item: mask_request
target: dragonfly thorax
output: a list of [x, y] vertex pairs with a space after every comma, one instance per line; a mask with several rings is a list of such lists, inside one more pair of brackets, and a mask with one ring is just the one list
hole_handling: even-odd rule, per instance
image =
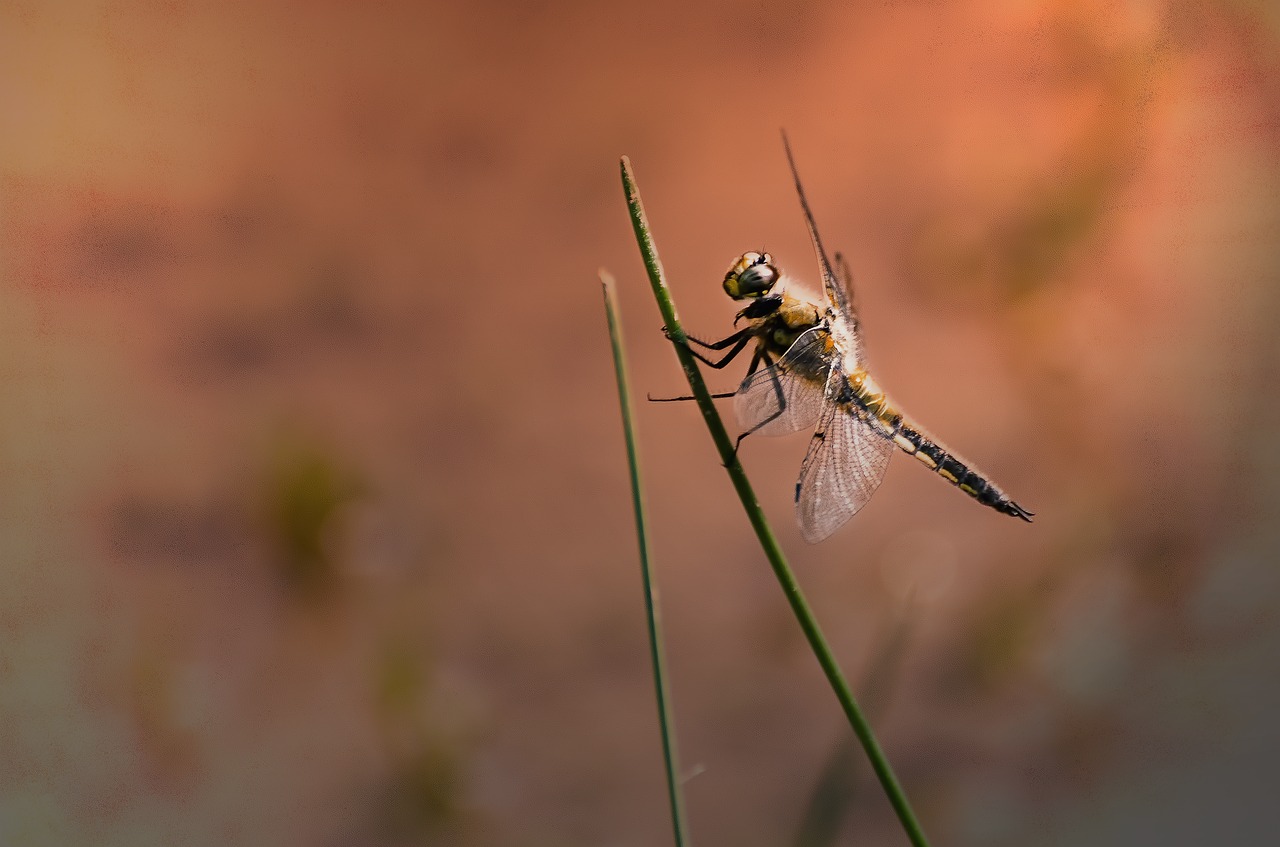
[[750, 251], [743, 254], [732, 264], [723, 281], [723, 288], [729, 296], [736, 300], [761, 297], [768, 294], [779, 280], [781, 275], [768, 253]]

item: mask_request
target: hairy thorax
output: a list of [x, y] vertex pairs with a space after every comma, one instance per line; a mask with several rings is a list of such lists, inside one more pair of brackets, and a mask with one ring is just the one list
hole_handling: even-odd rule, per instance
[[812, 303], [786, 294], [778, 295], [777, 305], [766, 314], [757, 317], [750, 314], [750, 310], [744, 310], [744, 316], [749, 320], [753, 333], [772, 357], [776, 360], [782, 357], [791, 346], [804, 332], [821, 324], [822, 316], [819, 307]]

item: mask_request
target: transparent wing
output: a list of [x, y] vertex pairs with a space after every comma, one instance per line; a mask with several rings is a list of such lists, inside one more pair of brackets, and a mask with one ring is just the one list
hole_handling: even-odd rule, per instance
[[845, 278], [843, 283], [837, 276], [823, 246], [798, 173], [785, 130], [782, 134], [785, 151], [802, 210], [819, 265], [825, 294], [834, 314], [834, 320], [842, 324], [842, 332], [836, 334], [848, 338], [849, 353], [855, 357], [855, 361], [846, 363], [849, 371], [856, 365], [862, 363], [862, 346], [856, 314], [851, 297], [851, 276], [847, 272], [847, 265], [844, 266]]
[[824, 401], [824, 388], [832, 354], [827, 333], [819, 327], [807, 331], [798, 338], [778, 362], [755, 372], [744, 379], [734, 399], [735, 414], [745, 433], [757, 433], [770, 436], [783, 435], [815, 427]]
[[829, 301], [838, 314], [850, 314], [852, 307], [848, 293], [837, 279], [823, 246], [810, 210], [785, 131], [782, 135], [784, 147], [806, 223], [817, 257], [823, 279], [823, 286]]
[[[854, 355], [854, 362], [846, 363], [846, 367], [851, 370], [853, 366], [859, 366], [866, 367], [867, 363], [861, 329], [861, 322], [856, 310], [851, 305], [849, 310], [840, 317], [846, 329], [847, 334], [852, 340], [852, 347]], [[837, 251], [834, 258], [836, 269], [843, 286], [843, 290], [852, 294], [853, 288], [853, 276], [845, 257]]]
[[832, 401], [824, 410], [803, 463], [797, 485], [797, 517], [803, 538], [810, 543], [821, 542], [852, 517], [872, 496], [882, 480], [895, 444], [878, 434], [860, 417], [856, 408]]

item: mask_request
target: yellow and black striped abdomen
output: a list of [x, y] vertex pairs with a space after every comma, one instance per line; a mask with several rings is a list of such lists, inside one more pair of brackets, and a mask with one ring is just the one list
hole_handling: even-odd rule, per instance
[[1001, 512], [1031, 522], [1032, 514], [1008, 497], [996, 484], [975, 468], [967, 464], [922, 432], [909, 421], [902, 421], [894, 437], [895, 443], [905, 452], [914, 457], [927, 467], [980, 502]]
[[850, 376], [851, 400], [866, 412], [866, 421], [879, 435], [893, 441], [897, 447], [981, 503], [998, 511], [1030, 522], [1033, 514], [1017, 504], [992, 481], [976, 468], [957, 457], [893, 407], [885, 394], [865, 370]]

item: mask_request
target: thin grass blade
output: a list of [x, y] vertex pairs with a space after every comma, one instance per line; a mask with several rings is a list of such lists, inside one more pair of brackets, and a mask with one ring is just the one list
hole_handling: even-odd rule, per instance
[[650, 649], [674, 838], [677, 847], [687, 847], [690, 843], [687, 835], [682, 794], [678, 777], [678, 761], [662, 647], [661, 620], [657, 593], [648, 555], [647, 523], [643, 500], [634, 422], [613, 277], [602, 268], [599, 273], [603, 291], [605, 310], [613, 355], [630, 476]]
[[[859, 764], [855, 739], [842, 735], [832, 749], [812, 792], [793, 843], [797, 847], [831, 847], [836, 844], [845, 819], [864, 787], [865, 779]], [[862, 707], [871, 720], [882, 713], [905, 655], [905, 648], [912, 618], [903, 610], [877, 650], [860, 684], [860, 690], [864, 692]]]
[[901, 786], [852, 693], [764, 515], [748, 479], [733, 450], [733, 445], [703, 380], [696, 361], [686, 343], [687, 336], [680, 323], [660, 262], [629, 159], [623, 156], [620, 164], [623, 187], [633, 228], [657, 303], [675, 351], [701, 413], [754, 531], [806, 638], [911, 843], [917, 847], [927, 847], [928, 843]]

